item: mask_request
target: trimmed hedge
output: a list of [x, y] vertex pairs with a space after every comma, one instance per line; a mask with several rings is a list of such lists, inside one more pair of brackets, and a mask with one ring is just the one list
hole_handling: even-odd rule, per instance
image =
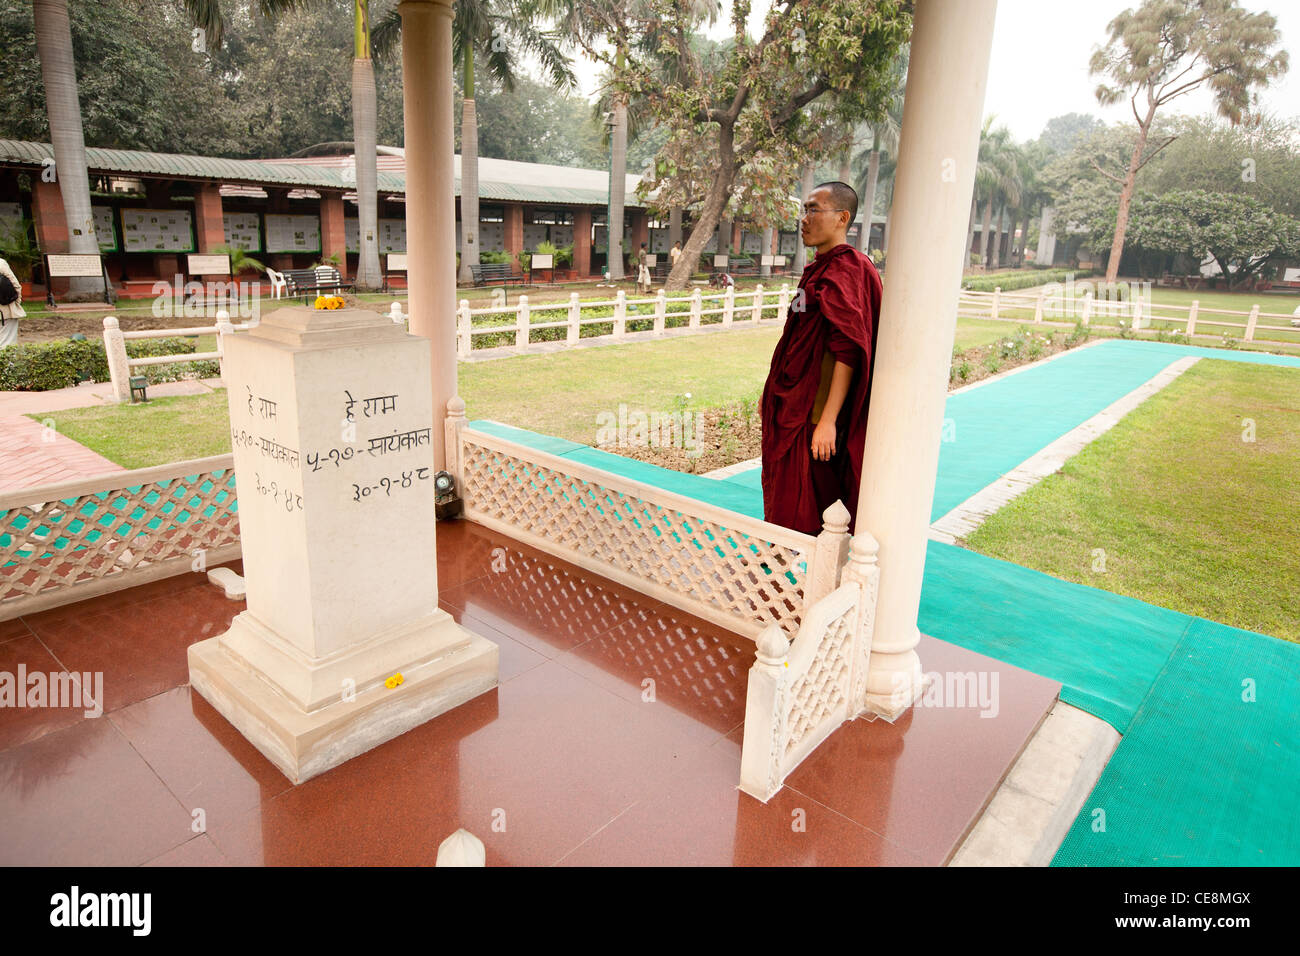
[[[44, 391], [74, 386], [87, 378], [96, 382], [108, 381], [110, 376], [102, 340], [62, 340], [44, 343], [17, 344], [0, 350], [0, 391]], [[143, 367], [132, 374], [144, 374], [151, 384], [195, 378], [214, 377], [220, 375], [220, 363], [212, 360]], [[186, 338], [171, 337], [162, 339], [130, 340], [126, 342], [127, 355], [132, 358], [196, 352], [196, 343]]]
[[1065, 281], [1071, 274], [1078, 275], [1078, 270], [1060, 269], [1018, 270], [1008, 273], [997, 273], [984, 276], [974, 276], [963, 280], [962, 288], [969, 291], [984, 292], [991, 292], [998, 288], [1005, 292], [1036, 286], [1052, 282]]

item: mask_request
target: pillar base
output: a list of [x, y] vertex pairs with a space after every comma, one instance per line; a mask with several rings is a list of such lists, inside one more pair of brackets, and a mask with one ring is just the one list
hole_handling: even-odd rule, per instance
[[393, 670], [401, 673], [404, 682], [390, 689], [383, 682], [357, 687], [353, 700], [340, 700], [309, 712], [276, 687], [275, 683], [227, 647], [224, 635], [193, 644], [188, 651], [190, 684], [294, 784], [301, 783], [383, 743], [497, 686], [499, 650], [495, 644], [461, 627], [448, 617], [433, 625], [435, 640], [447, 647], [447, 653]]
[[863, 713], [874, 718], [878, 717], [892, 723], [910, 708], [916, 701], [920, 699], [933, 681], [933, 676], [926, 674], [917, 674], [909, 686], [901, 686], [892, 693], [869, 693], [865, 695]]

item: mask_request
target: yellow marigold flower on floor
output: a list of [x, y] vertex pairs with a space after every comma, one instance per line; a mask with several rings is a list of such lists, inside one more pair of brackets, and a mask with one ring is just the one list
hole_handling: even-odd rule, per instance
[[387, 678], [384, 685], [391, 690], [404, 682], [404, 676], [399, 672]]
[[314, 303], [314, 308], [318, 310], [326, 309], [326, 297], [318, 295]]

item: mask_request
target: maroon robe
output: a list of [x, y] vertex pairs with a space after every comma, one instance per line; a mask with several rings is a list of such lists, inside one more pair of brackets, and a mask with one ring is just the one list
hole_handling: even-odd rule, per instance
[[[775, 351], [760, 405], [762, 428], [762, 481], [765, 520], [809, 534], [821, 532], [823, 510], [841, 499], [849, 510], [852, 531], [861, 479], [869, 397], [882, 291], [881, 279], [871, 260], [848, 244], [841, 244], [816, 257], [805, 269], [798, 287], [804, 292], [801, 311], [797, 292]], [[836, 420], [836, 449], [829, 463], [812, 459], [811, 442], [814, 428], [811, 417], [821, 380], [823, 357], [829, 349], [837, 360], [855, 367], [848, 393]]]

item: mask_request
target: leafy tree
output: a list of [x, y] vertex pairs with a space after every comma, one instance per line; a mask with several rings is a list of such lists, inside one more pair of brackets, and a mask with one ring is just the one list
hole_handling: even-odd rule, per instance
[[1072, 112], [1049, 119], [1037, 140], [1049, 156], [1056, 157], [1071, 151], [1080, 141], [1105, 125], [1101, 120], [1090, 114]]
[[[650, 0], [654, 28], [661, 37], [659, 54], [677, 61], [676, 82], [660, 84], [656, 71], [630, 42], [624, 66], [602, 51], [595, 51], [631, 93], [647, 95], [656, 118], [671, 131], [664, 150], [678, 176], [685, 170], [689, 180], [707, 179], [708, 187], [693, 230], [665, 288], [681, 290], [730, 200], [762, 222], [777, 223], [790, 216], [789, 200], [804, 163], [844, 146], [843, 128], [861, 120], [880, 120], [891, 92], [890, 68], [910, 30], [911, 18], [902, 0], [777, 0], [771, 5], [758, 40], [746, 34], [750, 0], [737, 0], [732, 8], [733, 41], [721, 66], [711, 71], [697, 58], [688, 39], [695, 14], [684, 0]], [[803, 109], [833, 91], [830, 108], [819, 115]], [[651, 180], [641, 183], [644, 191], [674, 185], [661, 180], [658, 163]], [[646, 28], [635, 23], [618, 29], [643, 32]], [[733, 189], [738, 183], [750, 190], [733, 198]]]
[[[1090, 62], [1090, 74], [1106, 76], [1110, 82], [1096, 87], [1097, 101], [1105, 107], [1119, 102], [1127, 95], [1139, 130], [1124, 178], [1116, 180], [1121, 187], [1114, 236], [1107, 266], [1107, 282], [1113, 282], [1117, 276], [1137, 173], [1141, 167], [1149, 133], [1159, 108], [1170, 101], [1204, 85], [1212, 91], [1219, 114], [1236, 124], [1250, 107], [1252, 90], [1285, 73], [1289, 63], [1286, 51], [1269, 52], [1279, 41], [1275, 17], [1267, 13], [1250, 14], [1238, 7], [1235, 0], [1145, 0], [1137, 10], [1128, 9], [1110, 21], [1108, 45], [1095, 51]], [[1145, 113], [1138, 111], [1138, 95], [1145, 94]]]
[[1131, 242], [1140, 248], [1168, 253], [1185, 253], [1200, 262], [1207, 251], [1217, 262], [1230, 288], [1276, 262], [1300, 256], [1300, 221], [1277, 211], [1252, 198], [1226, 193], [1210, 193], [1203, 190], [1180, 190], [1164, 194], [1137, 207], [1130, 228]]

